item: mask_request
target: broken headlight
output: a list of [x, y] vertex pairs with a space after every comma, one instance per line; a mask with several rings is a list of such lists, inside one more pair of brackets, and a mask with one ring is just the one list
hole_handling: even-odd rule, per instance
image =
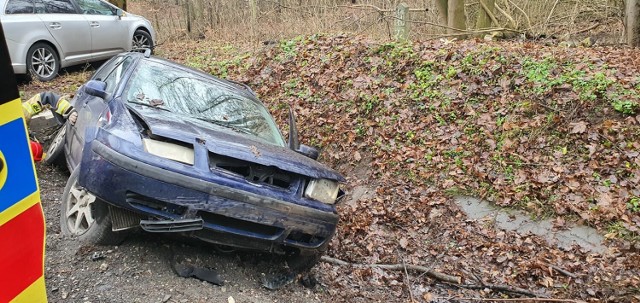
[[193, 148], [191, 148], [176, 144], [152, 139], [144, 138], [143, 143], [145, 151], [151, 154], [168, 159], [187, 164], [194, 165], [194, 152]]
[[326, 179], [315, 179], [310, 181], [305, 191], [305, 197], [319, 201], [328, 204], [335, 204], [337, 196], [339, 191], [338, 182]]

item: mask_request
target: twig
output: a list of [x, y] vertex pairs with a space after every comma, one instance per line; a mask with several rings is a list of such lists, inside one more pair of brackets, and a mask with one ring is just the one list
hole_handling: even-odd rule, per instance
[[[481, 285], [469, 284], [462, 284], [456, 285], [463, 288], [472, 289], [484, 289], [486, 288], [498, 291], [506, 292], [524, 295], [531, 297], [542, 297], [542, 296], [522, 288], [505, 285], [485, 284]], [[524, 299], [519, 299], [522, 300]]]
[[559, 0], [556, 0], [546, 20], [545, 25], [545, 30], [551, 18], [555, 10], [555, 9], [559, 2]]
[[596, 28], [601, 25], [601, 23], [597, 23], [587, 28], [582, 29], [571, 33], [568, 34], [570, 35], [574, 35], [583, 33], [591, 30]]
[[512, 17], [511, 15], [510, 15], [497, 4], [499, 3], [496, 3], [495, 6], [496, 10], [497, 10], [509, 20], [509, 24], [511, 25], [511, 28], [517, 28], [517, 25], [515, 21]]
[[484, 2], [485, 1], [481, 0], [479, 2], [481, 6], [486, 13], [492, 21], [496, 26], [500, 26], [500, 25], [492, 11], [490, 10]]
[[412, 293], [412, 284], [409, 278], [409, 276], [407, 270], [406, 265], [403, 257], [402, 262], [402, 264], [404, 268], [405, 279], [406, 281], [407, 287], [410, 297], [412, 303], [415, 302]]
[[527, 21], [528, 30], [531, 30], [532, 28], [531, 21], [527, 13], [521, 8], [516, 4], [510, 0], [505, 0], [507, 1], [514, 6], [517, 10], [521, 12], [524, 16]]
[[[373, 9], [377, 11], [382, 13], [387, 12], [395, 12], [395, 9], [382, 9], [374, 5], [368, 4], [362, 4], [358, 5], [337, 5], [336, 7], [346, 8], [361, 9]], [[410, 7], [409, 11], [412, 12], [421, 12], [428, 11], [428, 9], [427, 8], [415, 9], [411, 9]]]
[[576, 303], [582, 301], [578, 301], [570, 299], [562, 299], [540, 298], [503, 298], [505, 299], [499, 298], [456, 298], [457, 300], [470, 301], [481, 301], [504, 302], [561, 302]]
[[555, 265], [546, 263], [545, 265], [552, 268], [553, 269], [564, 275], [575, 279], [578, 277], [574, 274]]
[[[419, 24], [425, 24], [447, 29], [451, 29], [460, 33], [453, 34], [441, 35], [437, 34], [438, 38], [440, 37], [455, 36], [472, 34], [489, 32], [498, 31], [509, 31], [518, 33], [522, 33], [521, 31], [513, 29], [507, 28], [491, 28], [479, 30], [464, 30], [451, 27], [431, 22], [425, 21], [404, 20], [405, 22]], [[385, 18], [400, 19], [394, 16], [386, 16]]]
[[401, 271], [404, 270], [411, 270], [424, 273], [431, 278], [463, 288], [472, 289], [483, 289], [487, 288], [492, 290], [517, 294], [533, 297], [543, 297], [543, 296], [521, 288], [506, 285], [486, 284], [481, 282], [483, 285], [471, 284], [462, 284], [462, 278], [445, 274], [431, 270], [423, 266], [408, 264], [410, 265], [398, 264], [367, 264], [351, 263], [326, 256], [321, 257], [321, 261], [332, 264], [343, 266], [348, 266], [370, 268], [376, 268]]
[[377, 268], [391, 270], [402, 270], [406, 269], [424, 273], [428, 276], [434, 279], [453, 284], [461, 285], [461, 278], [445, 274], [431, 270], [423, 266], [409, 264], [409, 265], [404, 266], [401, 264], [361, 264], [345, 262], [345, 261], [333, 258], [326, 256], [321, 257], [321, 261], [328, 263], [344, 266], [365, 267]]

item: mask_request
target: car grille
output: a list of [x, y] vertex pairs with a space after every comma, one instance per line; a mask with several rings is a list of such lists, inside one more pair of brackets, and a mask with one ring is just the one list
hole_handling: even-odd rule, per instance
[[210, 170], [221, 170], [233, 173], [241, 176], [251, 182], [267, 184], [285, 189], [289, 189], [294, 180], [290, 174], [272, 166], [266, 166], [225, 156], [212, 153], [210, 153]]
[[274, 237], [283, 233], [283, 229], [278, 227], [256, 223], [254, 222], [233, 218], [203, 211], [199, 211], [198, 216], [202, 218], [206, 225], [211, 225], [220, 229], [238, 233], [251, 233], [266, 238]]

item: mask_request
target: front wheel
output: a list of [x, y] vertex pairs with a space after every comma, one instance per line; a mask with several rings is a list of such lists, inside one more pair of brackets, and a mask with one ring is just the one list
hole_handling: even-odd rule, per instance
[[78, 185], [78, 179], [81, 167], [77, 166], [73, 171], [67, 182], [62, 198], [60, 223], [62, 232], [66, 235], [77, 237], [80, 241], [94, 244], [111, 245], [116, 245], [120, 243], [124, 240], [125, 234], [121, 232], [113, 232], [111, 218], [107, 204], [89, 192], [84, 188]]
[[45, 158], [43, 160], [44, 164], [51, 165], [57, 163], [62, 164], [64, 161], [64, 147], [66, 134], [67, 124], [64, 124], [57, 132], [55, 136], [51, 142], [46, 152]]
[[36, 77], [41, 81], [49, 81], [53, 79], [57, 76], [60, 66], [60, 62], [57, 54], [51, 46], [45, 43], [40, 42], [35, 44], [28, 49], [26, 61], [27, 65], [27, 72]]
[[143, 52], [147, 49], [153, 50], [154, 45], [150, 34], [143, 30], [136, 30], [132, 38], [132, 51]]

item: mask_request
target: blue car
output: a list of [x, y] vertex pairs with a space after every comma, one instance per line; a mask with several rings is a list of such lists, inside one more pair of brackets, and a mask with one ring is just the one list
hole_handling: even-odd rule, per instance
[[103, 64], [88, 82], [79, 89], [72, 102], [79, 114], [75, 124], [66, 123], [58, 133], [49, 148], [46, 162], [64, 159], [71, 174], [63, 194], [60, 220], [62, 232], [88, 242], [99, 244], [115, 244], [122, 241], [128, 229], [139, 227], [148, 232], [178, 233], [228, 247], [257, 250], [318, 260], [335, 232], [338, 219], [335, 203], [343, 194], [338, 185], [345, 179], [337, 172], [316, 161], [319, 152], [315, 149], [298, 143], [294, 116], [290, 110], [290, 134], [288, 142], [284, 140], [272, 117], [250, 88], [243, 84], [221, 79], [160, 58], [151, 57], [148, 53], [122, 53]]

